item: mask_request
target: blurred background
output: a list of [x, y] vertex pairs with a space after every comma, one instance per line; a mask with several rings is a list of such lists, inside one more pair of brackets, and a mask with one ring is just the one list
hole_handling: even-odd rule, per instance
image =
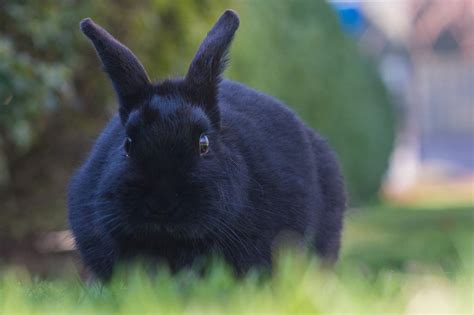
[[350, 209], [347, 214], [341, 262], [356, 265], [368, 273], [386, 269], [407, 272], [437, 268], [450, 275], [472, 260], [474, 221], [474, 2], [470, 0], [328, 1], [321, 0], [223, 1], [200, 0], [172, 1], [159, 0], [49, 1], [26, 1], [4, 0], [0, 2], [0, 266], [24, 266], [33, 273], [45, 277], [60, 277], [81, 271], [67, 228], [65, 197], [69, 178], [86, 156], [95, 138], [116, 109], [114, 94], [89, 43], [79, 31], [78, 22], [89, 15], [136, 53], [155, 80], [183, 75], [199, 43], [224, 9], [233, 7], [241, 16], [241, 25], [231, 49], [231, 64], [225, 75], [280, 98], [290, 106], [311, 126], [327, 137], [340, 156], [350, 194]]

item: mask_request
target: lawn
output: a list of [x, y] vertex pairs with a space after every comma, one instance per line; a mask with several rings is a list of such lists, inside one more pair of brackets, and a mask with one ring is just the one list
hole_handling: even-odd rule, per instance
[[334, 270], [323, 269], [313, 258], [297, 252], [283, 254], [279, 257], [277, 267], [272, 277], [252, 273], [243, 279], [236, 280], [223, 265], [217, 261], [205, 277], [201, 277], [190, 271], [172, 277], [164, 269], [151, 279], [138, 269], [127, 270], [116, 277], [111, 284], [104, 287], [97, 284], [85, 285], [75, 277], [61, 280], [39, 280], [19, 270], [4, 270], [0, 278], [0, 314], [22, 313], [26, 314], [59, 313], [95, 314], [102, 313], [138, 314], [149, 313], [252, 313], [264, 312], [272, 314], [287, 313], [355, 313], [359, 314], [378, 313], [473, 313], [473, 292], [474, 271], [473, 264], [474, 212], [472, 207], [446, 209], [400, 208], [378, 207], [369, 209], [350, 211], [347, 216], [341, 259]]

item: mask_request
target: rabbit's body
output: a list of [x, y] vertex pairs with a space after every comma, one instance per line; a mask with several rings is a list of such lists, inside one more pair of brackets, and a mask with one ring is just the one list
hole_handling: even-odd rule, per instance
[[[215, 99], [190, 87], [193, 64], [204, 65], [196, 57], [186, 78], [149, 85], [143, 98], [138, 98], [141, 105], [131, 109], [126, 108], [110, 69], [108, 70], [121, 102], [120, 114], [114, 117], [98, 139], [89, 158], [73, 178], [69, 194], [70, 221], [77, 245], [85, 264], [99, 277], [107, 278], [117, 262], [137, 257], [145, 257], [166, 263], [173, 271], [192, 264], [199, 258], [220, 253], [239, 273], [252, 267], [271, 266], [272, 250], [276, 243], [289, 237], [306, 242], [323, 258], [333, 261], [337, 258], [345, 199], [344, 186], [336, 158], [326, 142], [304, 124], [284, 105], [273, 98], [231, 81], [215, 81]], [[208, 38], [214, 34], [224, 23], [234, 23], [235, 14], [227, 12], [209, 34]], [[200, 146], [201, 156], [194, 153], [194, 128], [201, 128]], [[133, 147], [124, 154], [124, 139], [134, 138]], [[95, 40], [96, 32], [91, 35], [88, 24], [83, 27], [86, 33]], [[215, 105], [210, 109], [202, 104], [203, 98]], [[107, 70], [107, 62], [99, 50], [100, 46], [94, 41]], [[201, 140], [208, 140], [209, 152], [205, 150], [206, 146]], [[203, 45], [216, 44], [207, 39]]]

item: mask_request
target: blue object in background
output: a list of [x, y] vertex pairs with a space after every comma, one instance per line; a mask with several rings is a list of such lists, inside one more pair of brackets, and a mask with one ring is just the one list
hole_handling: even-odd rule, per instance
[[358, 2], [349, 3], [333, 2], [331, 4], [333, 8], [336, 12], [339, 18], [343, 31], [357, 37], [363, 32], [366, 26], [365, 18]]

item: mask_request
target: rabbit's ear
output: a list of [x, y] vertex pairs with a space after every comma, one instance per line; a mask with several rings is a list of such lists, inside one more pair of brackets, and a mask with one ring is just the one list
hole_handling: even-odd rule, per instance
[[101, 27], [93, 22], [89, 17], [81, 21], [80, 26], [81, 30], [92, 42], [103, 65], [105, 71], [112, 82], [120, 103], [119, 113], [123, 124], [127, 121], [129, 113], [136, 107], [140, 105], [148, 95], [151, 87], [150, 81], [144, 68], [135, 55], [125, 46], [118, 41], [105, 30]]
[[191, 97], [195, 100], [197, 105], [202, 106], [212, 121], [214, 125], [218, 127], [220, 120], [219, 111], [217, 107], [217, 94], [220, 77], [226, 65], [227, 59], [227, 52], [235, 32], [239, 25], [239, 19], [235, 11], [227, 10], [219, 19], [201, 44], [195, 56], [190, 65], [186, 78], [187, 87], [191, 90]]

